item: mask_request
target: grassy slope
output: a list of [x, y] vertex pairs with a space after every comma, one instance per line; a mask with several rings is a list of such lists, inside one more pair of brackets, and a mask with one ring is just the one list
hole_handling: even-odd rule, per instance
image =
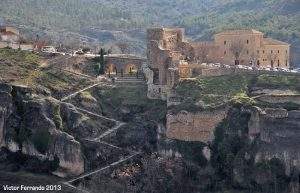
[[88, 79], [75, 76], [65, 72], [49, 68], [44, 68], [40, 67], [41, 60], [42, 58], [34, 53], [23, 51], [8, 49], [0, 49], [0, 81], [12, 83], [25, 85], [33, 87], [37, 87], [41, 86], [46, 88], [50, 90], [57, 97], [61, 97], [61, 96], [88, 85], [93, 84]]
[[223, 106], [231, 102], [252, 105], [257, 102], [249, 96], [251, 96], [250, 92], [251, 88], [258, 87], [262, 89], [289, 89], [297, 93], [300, 89], [300, 77], [295, 75], [296, 76], [288, 75], [268, 75], [264, 74], [259, 76], [247, 75], [229, 75], [217, 77], [201, 78], [199, 77], [195, 79], [189, 80], [183, 80], [177, 85], [175, 89], [178, 94], [182, 100], [182, 104], [178, 106], [174, 106], [169, 109], [177, 111], [183, 109], [187, 109], [192, 111], [196, 111], [202, 109], [207, 109], [216, 108], [220, 106]]
[[121, 109], [128, 108], [134, 113], [136, 113], [140, 116], [147, 120], [153, 120], [158, 122], [165, 119], [166, 109], [166, 103], [162, 101], [158, 100], [152, 100], [148, 99], [146, 95], [147, 93], [147, 89], [146, 85], [133, 85], [129, 84], [120, 84], [113, 88], [109, 87], [104, 87], [97, 89], [95, 95], [101, 100], [99, 100], [103, 109], [104, 113], [113, 116], [117, 116]]

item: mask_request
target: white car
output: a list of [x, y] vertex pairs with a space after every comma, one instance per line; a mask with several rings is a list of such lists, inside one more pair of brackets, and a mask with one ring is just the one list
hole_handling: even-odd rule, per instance
[[295, 73], [300, 73], [296, 70], [290, 70], [290, 72]]
[[300, 68], [295, 68], [297, 69], [293, 69], [296, 71], [300, 73]]
[[44, 46], [41, 51], [47, 53], [56, 53], [57, 51], [55, 47], [51, 46]]

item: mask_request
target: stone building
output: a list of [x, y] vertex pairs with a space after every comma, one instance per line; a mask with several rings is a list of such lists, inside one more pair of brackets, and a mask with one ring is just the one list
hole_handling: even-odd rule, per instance
[[148, 64], [153, 73], [152, 82], [148, 84], [148, 96], [151, 98], [161, 98], [166, 99], [168, 93], [176, 82], [181, 78], [187, 78], [191, 77], [193, 73], [202, 72], [206, 70], [213, 70], [217, 71], [220, 69], [206, 69], [200, 66], [201, 63], [219, 63], [231, 65], [244, 65], [260, 67], [270, 67], [289, 68], [290, 44], [269, 38], [265, 38], [263, 33], [255, 30], [232, 30], [219, 33], [214, 36], [214, 41], [208, 42], [189, 42], [184, 39], [184, 29], [180, 28], [152, 28], [147, 30], [147, 54]]
[[16, 28], [7, 26], [5, 27], [0, 27], [0, 41], [5, 42], [11, 43], [18, 42], [20, 37], [20, 33], [19, 32]]
[[212, 57], [214, 61], [231, 65], [234, 64], [251, 65], [259, 67], [270, 67], [289, 68], [290, 46], [289, 44], [270, 38], [264, 38], [264, 34], [261, 32], [252, 29], [250, 30], [232, 30], [226, 31], [219, 33], [214, 36], [214, 44], [218, 51], [217, 55]]
[[107, 65], [106, 73], [109, 74], [113, 75], [124, 74], [124, 75], [129, 74], [135, 74], [141, 71], [142, 64], [146, 62], [147, 61], [146, 58], [140, 57], [135, 55], [125, 54], [110, 54], [105, 56], [106, 65]]

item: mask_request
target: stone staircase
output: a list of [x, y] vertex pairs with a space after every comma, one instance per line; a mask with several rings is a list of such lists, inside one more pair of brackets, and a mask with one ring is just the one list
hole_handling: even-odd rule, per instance
[[118, 83], [145, 83], [144, 77], [142, 76], [137, 77], [136, 75], [124, 75], [123, 77], [119, 76], [113, 77], [115, 78], [115, 82]]

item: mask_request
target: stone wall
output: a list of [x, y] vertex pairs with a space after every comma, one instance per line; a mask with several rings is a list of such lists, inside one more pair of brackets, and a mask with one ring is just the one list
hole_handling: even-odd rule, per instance
[[118, 73], [121, 73], [122, 70], [124, 74], [129, 72], [129, 69], [130, 67], [136, 70], [140, 71], [142, 66], [146, 61], [146, 59], [144, 58], [132, 55], [123, 54], [120, 54], [116, 55], [109, 55], [105, 56], [105, 60], [108, 67], [108, 69], [110, 72], [111, 73], [115, 73], [116, 69]]
[[226, 117], [226, 110], [223, 109], [219, 110], [203, 111], [201, 112], [193, 113], [185, 111], [181, 111], [177, 114], [167, 114], [167, 129], [166, 133], [168, 138], [181, 140], [188, 141], [195, 141], [208, 142], [213, 140], [214, 136], [214, 130], [219, 123]]

